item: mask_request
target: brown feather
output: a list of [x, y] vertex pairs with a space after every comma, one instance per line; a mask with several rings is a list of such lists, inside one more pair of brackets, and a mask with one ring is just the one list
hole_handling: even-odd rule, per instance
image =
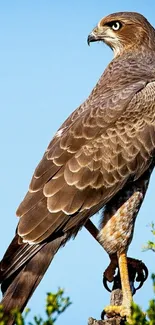
[[[28, 301], [41, 280], [49, 265], [55, 254], [59, 248], [63, 243], [65, 237], [60, 237], [47, 244], [41, 248], [39, 252], [30, 259], [25, 266], [17, 275], [12, 281], [9, 286], [9, 280], [6, 279], [3, 283], [2, 289], [5, 294], [4, 298], [2, 299], [2, 303], [4, 307], [4, 311], [6, 315], [12, 310], [18, 306], [20, 306], [20, 310], [22, 311], [26, 305], [27, 301]], [[14, 322], [14, 318], [10, 317], [6, 325], [12, 325]]]

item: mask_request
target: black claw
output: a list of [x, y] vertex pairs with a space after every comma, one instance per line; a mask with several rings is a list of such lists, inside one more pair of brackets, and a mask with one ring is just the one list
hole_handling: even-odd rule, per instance
[[137, 273], [136, 281], [139, 282], [140, 282], [140, 283], [137, 288], [136, 289], [135, 287], [136, 291], [140, 289], [142, 287], [148, 276], [148, 270], [146, 266], [142, 261], [141, 264], [142, 269], [138, 272]]
[[107, 279], [104, 275], [103, 278], [103, 284], [105, 288], [108, 292], [112, 292], [112, 291], [108, 286], [107, 282], [109, 281]]
[[106, 315], [105, 311], [103, 310], [101, 314], [101, 320], [105, 320], [104, 319]]
[[132, 297], [136, 292], [136, 288], [135, 290], [134, 282], [132, 281], [130, 281], [130, 286], [132, 294]]
[[139, 285], [135, 288], [135, 291], [138, 291], [143, 285], [144, 281], [141, 281]]

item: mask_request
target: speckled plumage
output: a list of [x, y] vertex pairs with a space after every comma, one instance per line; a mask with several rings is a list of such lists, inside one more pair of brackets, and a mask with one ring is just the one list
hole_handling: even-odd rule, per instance
[[[2, 289], [5, 294], [3, 300], [4, 305], [7, 312], [16, 305], [22, 310], [31, 295], [38, 284], [57, 250], [72, 236], [76, 234], [81, 227], [96, 212], [105, 207], [104, 218], [101, 233], [105, 234], [106, 226], [114, 222], [111, 233], [113, 239], [114, 234], [112, 230], [116, 228], [116, 217], [127, 229], [129, 239], [125, 242], [121, 241], [122, 245], [121, 250], [126, 251], [132, 236], [134, 220], [142, 198], [141, 191], [137, 190], [131, 193], [123, 203], [123, 207], [116, 212], [115, 205], [117, 206], [115, 199], [128, 188], [128, 193], [154, 163], [155, 137], [155, 30], [144, 17], [136, 13], [116, 13], [108, 16], [100, 21], [98, 25], [88, 37], [88, 42], [100, 40], [108, 44], [114, 51], [115, 58], [108, 66], [88, 98], [81, 106], [76, 109], [60, 128], [50, 143], [41, 161], [35, 171], [28, 192], [17, 210], [17, 215], [20, 217], [16, 235], [9, 247], [1, 263], [0, 279], [2, 283]], [[106, 222], [112, 202], [115, 212], [113, 217]], [[119, 236], [116, 236], [112, 254], [117, 247]], [[102, 238], [102, 242], [109, 240], [110, 233], [108, 228], [107, 237]], [[128, 217], [132, 226], [132, 232], [127, 226]], [[120, 28], [116, 31], [116, 22], [120, 24]], [[133, 212], [127, 208], [132, 203]], [[8, 324], [12, 325], [12, 319]]]
[[99, 234], [99, 240], [102, 244], [104, 248], [111, 258], [111, 259], [115, 259], [116, 252], [122, 253], [121, 252], [127, 251], [132, 239], [133, 235], [135, 222], [137, 214], [143, 201], [148, 187], [151, 174], [154, 167], [153, 163], [146, 172], [136, 181], [131, 184], [129, 184], [125, 187], [113, 198], [107, 203], [103, 212], [103, 217], [101, 223], [101, 230]]

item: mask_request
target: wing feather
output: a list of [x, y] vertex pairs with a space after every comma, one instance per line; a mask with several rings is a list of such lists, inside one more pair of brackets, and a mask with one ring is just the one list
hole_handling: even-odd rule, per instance
[[36, 169], [30, 185], [30, 190], [17, 210], [17, 214], [21, 216], [18, 228], [18, 232], [24, 240], [32, 243], [44, 240], [53, 233], [58, 230], [69, 231], [73, 228], [78, 227], [102, 207], [126, 184], [129, 179], [137, 179], [147, 169], [153, 158], [155, 145], [155, 112], [152, 113], [152, 100], [155, 106], [155, 82], [149, 83], [139, 81], [124, 88], [118, 92], [114, 91], [113, 96], [108, 97], [108, 92], [99, 98], [95, 89], [92, 94], [93, 98], [91, 103], [90, 98], [79, 111], [75, 111], [62, 127], [61, 137], [57, 135], [51, 142], [42, 160]]

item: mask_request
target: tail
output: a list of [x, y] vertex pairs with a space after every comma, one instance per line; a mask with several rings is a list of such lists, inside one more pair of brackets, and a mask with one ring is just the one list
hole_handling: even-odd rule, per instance
[[60, 247], [64, 242], [64, 236], [60, 236], [62, 237], [57, 238], [50, 242], [45, 244], [31, 259], [27, 260], [26, 264], [23, 265], [18, 269], [9, 277], [4, 278], [2, 281], [2, 288], [4, 296], [1, 302], [3, 306], [5, 315], [9, 316], [9, 320], [6, 325], [14, 325], [14, 320], [12, 316], [10, 316], [10, 311], [15, 308], [18, 308], [22, 312], [28, 301], [41, 280], [48, 267], [54, 256]]

